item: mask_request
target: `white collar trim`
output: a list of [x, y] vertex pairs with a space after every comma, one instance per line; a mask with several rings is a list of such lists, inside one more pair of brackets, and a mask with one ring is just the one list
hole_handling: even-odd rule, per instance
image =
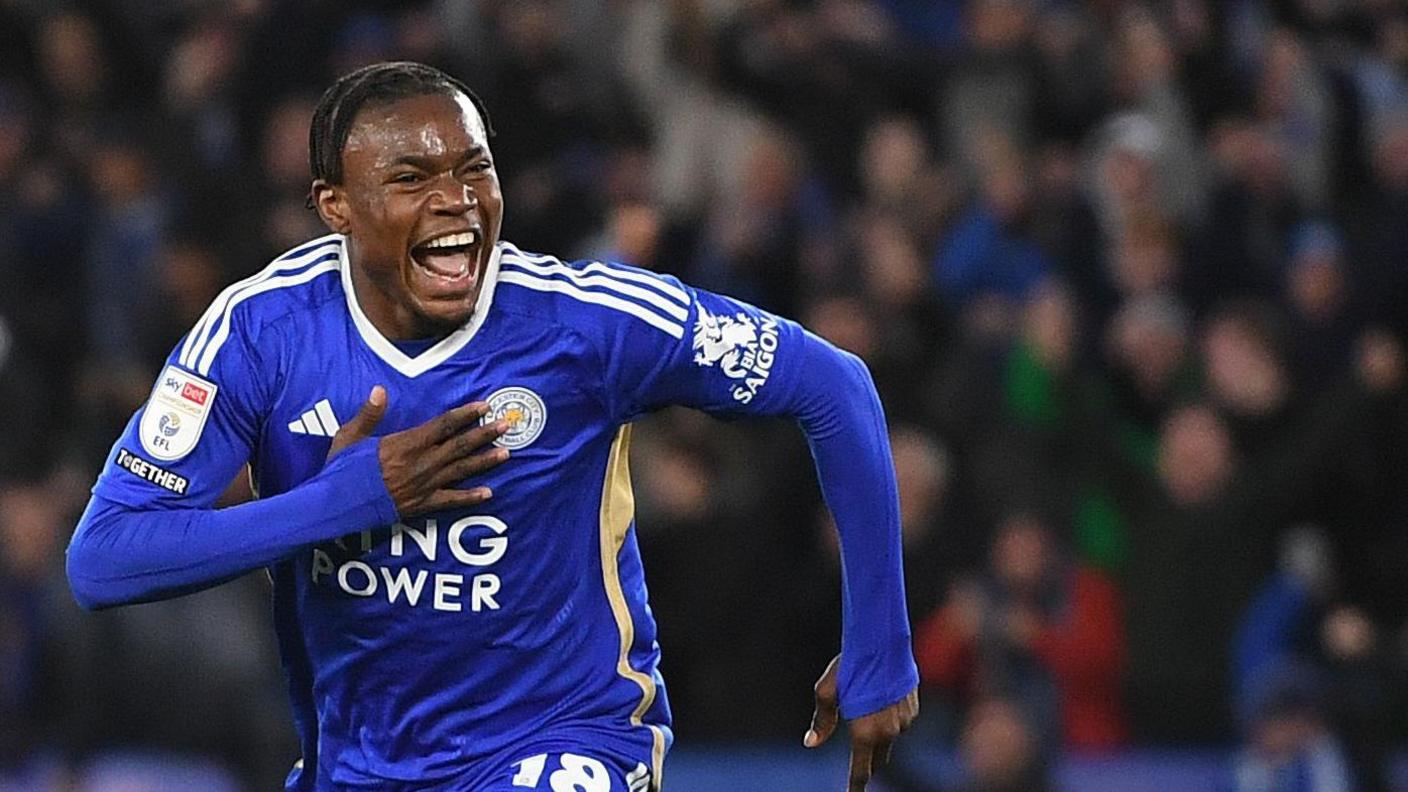
[[483, 283], [471, 317], [468, 322], [428, 349], [414, 357], [408, 356], [383, 336], [364, 313], [357, 300], [347, 253], [346, 236], [340, 238], [339, 257], [340, 274], [349, 312], [362, 340], [383, 361], [405, 376], [414, 378], [436, 367], [462, 349], [475, 335], [486, 319], [493, 298], [504, 242], [497, 243], [483, 273]]

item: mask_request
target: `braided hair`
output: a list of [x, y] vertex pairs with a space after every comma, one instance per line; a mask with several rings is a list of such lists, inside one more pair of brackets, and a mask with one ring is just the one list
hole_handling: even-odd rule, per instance
[[312, 179], [339, 185], [343, 177], [342, 154], [356, 115], [366, 106], [384, 104], [411, 97], [432, 94], [454, 95], [459, 92], [468, 97], [479, 113], [484, 123], [486, 134], [492, 137], [493, 131], [487, 111], [481, 99], [461, 81], [432, 66], [410, 61], [395, 61], [371, 64], [344, 75], [324, 92], [313, 114], [309, 137], [309, 154]]

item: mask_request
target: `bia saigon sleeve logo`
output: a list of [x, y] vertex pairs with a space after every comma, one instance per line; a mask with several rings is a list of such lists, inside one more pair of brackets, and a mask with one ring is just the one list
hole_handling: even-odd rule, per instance
[[164, 461], [173, 461], [183, 458], [194, 448], [202, 433], [208, 418], [218, 389], [216, 385], [169, 364], [163, 371], [144, 410], [139, 429], [141, 446], [154, 458]]
[[731, 396], [740, 403], [748, 404], [768, 379], [778, 346], [778, 329], [776, 320], [764, 313], [756, 319], [741, 311], [733, 316], [711, 314], [703, 305], [698, 304], [693, 340], [694, 362], [701, 367], [717, 367], [730, 378], [741, 381], [732, 387]]

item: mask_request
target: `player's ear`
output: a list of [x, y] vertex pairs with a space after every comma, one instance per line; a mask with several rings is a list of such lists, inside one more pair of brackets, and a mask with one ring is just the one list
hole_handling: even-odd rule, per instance
[[350, 227], [345, 192], [324, 179], [315, 179], [311, 185], [310, 200], [326, 226], [335, 233], [346, 234]]

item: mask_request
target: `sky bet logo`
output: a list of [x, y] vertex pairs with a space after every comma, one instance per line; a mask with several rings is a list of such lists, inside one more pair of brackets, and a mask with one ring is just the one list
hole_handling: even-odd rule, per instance
[[191, 382], [185, 381], [173, 376], [168, 376], [163, 383], [164, 387], [173, 393], [178, 393], [181, 397], [198, 405], [205, 405], [209, 397], [209, 391]]
[[[373, 531], [364, 531], [338, 540], [331, 545], [312, 549], [310, 575], [313, 583], [330, 586], [355, 597], [385, 599], [388, 603], [420, 608], [428, 604], [433, 610], [450, 612], [496, 610], [501, 607], [495, 598], [502, 585], [498, 574], [481, 570], [500, 561], [509, 549], [508, 525], [494, 516], [480, 515], [459, 518], [442, 529], [437, 518], [424, 519], [421, 530], [398, 522], [384, 539], [384, 552], [373, 553]], [[446, 553], [464, 567], [463, 572], [434, 571], [415, 566], [418, 562], [434, 564]]]

